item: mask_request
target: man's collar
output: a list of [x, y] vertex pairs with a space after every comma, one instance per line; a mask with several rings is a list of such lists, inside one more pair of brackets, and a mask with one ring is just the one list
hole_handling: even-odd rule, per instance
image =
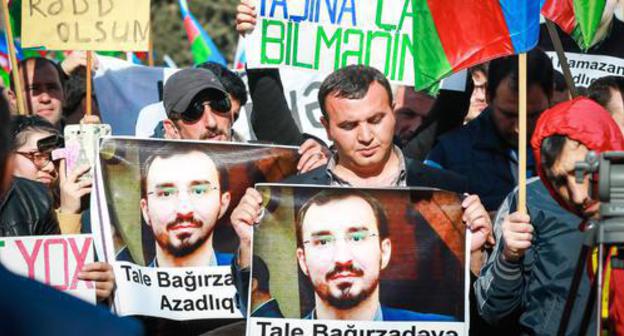
[[272, 298], [268, 300], [259, 305], [258, 307], [251, 312], [252, 317], [253, 315], [253, 314], [261, 309], [265, 306], [276, 300], [275, 298]]
[[[352, 186], [352, 183], [345, 180], [336, 175], [335, 172], [338, 160], [338, 154], [336, 151], [330, 158], [327, 164], [326, 172], [328, 176], [330, 181], [330, 185], [347, 186]], [[406, 186], [407, 176], [407, 170], [406, 161], [404, 156], [400, 148], [393, 144], [392, 150], [397, 156], [399, 163], [399, 174], [396, 180], [392, 184], [392, 186]]]

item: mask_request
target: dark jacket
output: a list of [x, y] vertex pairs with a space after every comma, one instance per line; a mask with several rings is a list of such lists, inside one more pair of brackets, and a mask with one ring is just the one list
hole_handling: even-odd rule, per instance
[[21, 178], [14, 178], [11, 186], [0, 206], [0, 237], [17, 236], [46, 235], [60, 234], [60, 230], [53, 204], [53, 199], [47, 187], [41, 183]]
[[306, 137], [300, 130], [292, 115], [291, 110], [288, 105], [284, 93], [283, 86], [278, 69], [247, 69], [249, 91], [253, 105], [252, 113], [250, 119], [253, 130], [258, 140], [278, 144], [299, 146], [305, 141]]
[[[492, 113], [491, 109], [486, 109], [479, 117], [459, 129], [442, 136], [425, 161], [428, 165], [449, 170], [466, 177], [468, 181], [468, 193], [477, 194], [488, 211], [495, 211], [504, 199], [514, 188], [517, 184], [517, 168], [518, 162], [516, 156], [512, 150], [498, 134], [492, 119]], [[534, 175], [534, 169], [532, 153], [528, 151], [527, 173], [529, 177]]]
[[18, 276], [0, 266], [0, 317], [0, 334], [5, 335], [59, 336], [64, 335], [88, 335], [92, 336], [105, 335], [142, 335], [141, 325], [132, 319], [116, 317], [104, 308], [94, 306], [70, 295], [62, 293], [51, 287], [39, 282]]
[[[594, 314], [591, 310], [594, 300], [590, 298], [590, 280], [586, 258], [581, 253], [585, 236], [581, 229], [583, 220], [574, 213], [573, 209], [565, 210], [565, 204], [555, 191], [540, 162], [542, 140], [554, 135], [562, 135], [580, 142], [593, 151], [624, 150], [624, 139], [619, 128], [607, 111], [594, 102], [586, 98], [578, 98], [567, 102], [559, 104], [543, 113], [538, 122], [531, 141], [540, 177], [527, 182], [527, 206], [534, 231], [532, 245], [527, 249], [523, 258], [516, 262], [509, 262], [502, 258], [504, 242], [501, 236], [501, 226], [504, 216], [515, 209], [516, 194], [510, 195], [499, 211], [494, 229], [498, 239], [493, 253], [481, 271], [481, 275], [475, 284], [475, 289], [480, 315], [488, 321], [496, 322], [514, 313], [519, 315], [518, 322], [524, 334], [535, 335], [556, 335], [568, 300], [573, 297], [575, 303], [570, 306], [570, 316], [565, 335], [594, 335]], [[589, 327], [582, 329], [582, 323], [585, 307], [590, 307]], [[577, 276], [579, 284], [576, 290], [572, 289], [572, 280]], [[623, 272], [614, 270], [612, 280]], [[579, 276], [574, 275], [578, 269]]]
[[[598, 154], [608, 151], [624, 151], [624, 137], [619, 127], [607, 110], [588, 98], [579, 97], [570, 101], [556, 105], [542, 114], [535, 129], [531, 142], [538, 167], [539, 176], [558, 203], [573, 214], [576, 210], [562, 201], [549, 179], [544, 166], [539, 165], [541, 161], [541, 145], [546, 138], [555, 135], [562, 135], [579, 142], [590, 150]], [[614, 329], [614, 334], [620, 335], [624, 334], [624, 291], [616, 288], [624, 282], [624, 269], [617, 267], [613, 267], [610, 273], [610, 289], [608, 305], [609, 309], [610, 327]]]
[[[585, 235], [578, 229], [582, 219], [564, 209], [553, 199], [544, 185], [537, 177], [527, 182], [527, 208], [535, 231], [531, 249], [527, 250], [521, 262], [515, 263], [506, 262], [502, 257], [502, 221], [507, 214], [515, 211], [517, 194], [512, 192], [501, 206], [494, 226], [497, 244], [482, 269], [474, 286], [479, 314], [487, 321], [494, 324], [504, 321], [510, 316], [518, 316], [518, 323], [523, 334], [534, 335], [556, 335]], [[567, 335], [580, 335], [579, 329], [584, 306], [587, 301], [590, 287], [588, 276], [583, 276], [576, 299], [580, 304], [576, 305]]]
[[284, 316], [279, 306], [279, 304], [274, 298], [263, 304], [250, 314], [253, 317], [276, 318], [283, 318]]

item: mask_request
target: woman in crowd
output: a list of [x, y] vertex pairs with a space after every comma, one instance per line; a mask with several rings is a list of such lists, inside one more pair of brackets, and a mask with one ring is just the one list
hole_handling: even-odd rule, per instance
[[[47, 186], [55, 197], [56, 209], [61, 234], [73, 234], [80, 233], [81, 223], [80, 219], [82, 211], [86, 210], [88, 203], [88, 196], [91, 191], [91, 181], [79, 178], [91, 169], [87, 166], [80, 166], [66, 176], [65, 171], [65, 162], [61, 159], [58, 168], [54, 161], [52, 153], [55, 149], [63, 147], [63, 139], [59, 131], [51, 124], [43, 118], [36, 116], [15, 116], [12, 121], [12, 134], [14, 142], [14, 176], [40, 182]], [[96, 262], [85, 266], [78, 277], [83, 280], [90, 280], [95, 282], [98, 301], [105, 300], [111, 296], [114, 285], [114, 277], [112, 268], [108, 263]]]

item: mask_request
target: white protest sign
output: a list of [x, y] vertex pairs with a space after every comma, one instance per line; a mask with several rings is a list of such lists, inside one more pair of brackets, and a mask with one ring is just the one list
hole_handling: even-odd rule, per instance
[[236, 293], [230, 268], [229, 266], [173, 268], [165, 268], [143, 267], [127, 262], [114, 262], [114, 268], [117, 286], [116, 299], [119, 315], [145, 315], [178, 320], [189, 320], [213, 318], [242, 318], [235, 299]]
[[96, 300], [94, 283], [90, 281], [83, 281], [78, 278], [79, 273], [85, 265], [92, 263], [94, 259], [93, 250], [93, 239], [91, 235], [82, 235], [44, 236], [31, 236], [4, 238], [0, 238], [0, 262], [8, 269], [15, 273], [41, 282], [68, 294], [78, 297], [88, 302], [95, 304]]
[[[624, 59], [610, 56], [566, 52], [565, 54], [576, 86], [588, 87], [598, 78], [606, 76], [624, 76]], [[554, 67], [557, 70], [562, 71], [560, 62], [555, 51], [546, 52], [551, 59]]]
[[246, 40], [247, 67], [254, 68], [285, 66], [324, 73], [329, 73], [350, 64], [364, 64], [372, 66], [383, 72], [390, 81], [410, 85], [414, 84], [414, 56], [417, 44], [412, 37], [412, 18], [414, 14], [409, 1], [400, 1], [394, 5], [380, 1], [356, 1], [352, 0], [326, 1], [315, 0], [301, 1], [275, 0], [257, 1], [258, 22], [255, 29]]

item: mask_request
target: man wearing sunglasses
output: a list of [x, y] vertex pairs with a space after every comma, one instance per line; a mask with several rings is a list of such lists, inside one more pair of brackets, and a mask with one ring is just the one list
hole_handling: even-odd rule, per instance
[[[219, 79], [212, 71], [198, 68], [180, 70], [170, 77], [164, 87], [163, 101], [167, 117], [163, 122], [164, 136], [169, 139], [182, 139], [220, 141], [241, 141], [234, 136], [232, 127], [240, 107], [240, 102], [229, 95]], [[304, 173], [323, 165], [327, 162], [327, 157], [323, 151], [323, 146], [313, 139], [307, 139], [301, 144], [299, 152], [301, 156], [298, 165], [299, 172]]]
[[209, 140], [218, 141], [230, 141], [232, 134], [232, 126], [234, 119], [231, 101], [221, 83], [212, 72], [202, 69], [184, 69], [171, 76], [164, 88], [164, 95], [163, 100], [167, 116], [163, 123], [166, 138], [177, 139]]

